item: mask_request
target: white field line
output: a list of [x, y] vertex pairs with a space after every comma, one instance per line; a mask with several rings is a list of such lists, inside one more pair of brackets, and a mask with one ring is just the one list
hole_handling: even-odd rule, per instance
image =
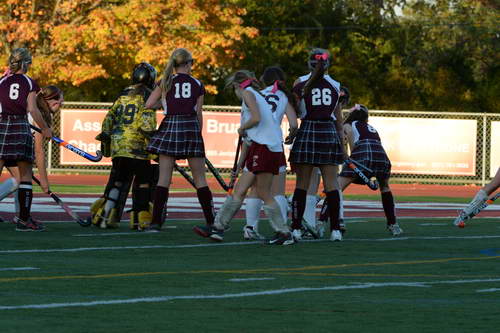
[[261, 296], [280, 295], [292, 293], [297, 293], [323, 291], [353, 290], [376, 288], [399, 287], [429, 287], [433, 285], [444, 284], [486, 283], [495, 282], [499, 282], [500, 279], [475, 279], [471, 280], [457, 280], [426, 282], [405, 282], [383, 283], [363, 283], [351, 285], [328, 286], [315, 288], [309, 287], [267, 290], [241, 293], [228, 293], [224, 294], [172, 296], [145, 297], [113, 300], [101, 300], [85, 302], [52, 303], [40, 304], [14, 305], [8, 305], [0, 306], [0, 310], [37, 309], [65, 308], [68, 307], [87, 307], [105, 305], [127, 304], [164, 302], [176, 300], [195, 300], [239, 298]]
[[233, 282], [248, 282], [259, 281], [270, 280], [274, 280], [276, 279], [272, 277], [268, 277], [266, 278], [233, 278], [228, 280], [228, 281]]
[[39, 270], [39, 268], [31, 267], [12, 267], [8, 268], [0, 268], [0, 271], [20, 271], [35, 270]]
[[423, 226], [438, 226], [449, 225], [451, 224], [445, 223], [422, 223], [418, 225]]
[[[94, 233], [74, 234], [71, 236], [76, 237], [101, 237], [111, 236], [132, 235], [137, 235], [154, 234], [158, 234], [158, 232], [156, 231], [138, 231], [134, 232], [118, 232]], [[176, 226], [164, 226], [163, 229], [175, 229], [178, 227]]]
[[500, 291], [500, 288], [491, 288], [489, 289], [480, 289], [475, 292], [483, 293], [490, 292], [495, 292]]
[[[155, 245], [133, 246], [96, 247], [74, 248], [50, 249], [35, 249], [13, 250], [0, 250], [0, 254], [12, 254], [35, 253], [46, 253], [69, 252], [103, 251], [114, 250], [154, 249], [175, 249], [196, 248], [230, 246], [240, 246], [260, 244], [264, 244], [264, 241], [247, 241], [243, 242], [211, 243], [177, 245]], [[442, 239], [455, 240], [488, 239], [495, 239], [500, 238], [500, 235], [477, 235], [475, 236], [438, 236], [416, 237], [402, 237], [382, 238], [366, 239], [358, 238], [346, 239], [342, 242], [377, 242], [392, 241], [415, 240], [444, 240]], [[303, 243], [318, 242], [331, 242], [327, 239], [322, 239], [318, 240], [302, 240]]]

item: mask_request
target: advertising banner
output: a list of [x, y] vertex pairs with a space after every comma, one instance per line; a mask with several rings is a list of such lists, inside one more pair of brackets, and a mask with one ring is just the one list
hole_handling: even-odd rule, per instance
[[490, 158], [490, 177], [494, 177], [497, 171], [500, 166], [500, 121], [491, 121], [491, 138], [490, 145], [491, 149]]
[[471, 120], [404, 118], [370, 117], [370, 122], [378, 131], [385, 149], [391, 161], [393, 173], [441, 175], [467, 175], [474, 176], [476, 172], [476, 151], [477, 121]]

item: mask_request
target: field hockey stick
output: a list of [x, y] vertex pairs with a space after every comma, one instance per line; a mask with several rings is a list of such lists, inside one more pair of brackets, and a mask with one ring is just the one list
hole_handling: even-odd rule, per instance
[[[75, 213], [71, 210], [71, 208], [64, 203], [56, 194], [49, 190], [48, 193], [61, 208], [69, 215], [73, 218], [75, 222], [77, 222], [80, 226], [85, 227], [87, 227], [91, 225], [91, 221], [86, 221], [81, 218]], [[41, 184], [39, 180], [34, 176], [32, 176], [32, 179], [40, 186], [42, 185]]]
[[195, 186], [194, 179], [189, 174], [176, 163], [174, 163], [174, 168], [196, 189], [196, 184]]
[[472, 208], [471, 212], [467, 214], [464, 209], [462, 210], [458, 218], [457, 217], [458, 223], [454, 223], [459, 226], [460, 226], [460, 222], [464, 222], [466, 220], [471, 219], [478, 214], [488, 206], [492, 204], [494, 201], [500, 197], [500, 193], [498, 193], [484, 202], [479, 203], [473, 207]]
[[359, 162], [353, 159], [350, 159], [350, 161], [354, 163], [357, 167], [362, 169], [369, 173], [373, 173], [373, 170], [365, 166]]
[[370, 189], [374, 191], [378, 189], [378, 182], [374, 181], [372, 181], [361, 171], [351, 159], [347, 159], [345, 162], [347, 166], [353, 170], [356, 174]]
[[224, 190], [227, 191], [230, 189], [218, 171], [213, 165], [207, 158], [205, 158], [205, 162], [208, 168], [214, 176], [217, 181]]
[[[96, 152], [96, 156], [90, 154], [76, 147], [61, 139], [57, 137], [53, 136], [51, 139], [58, 143], [58, 144], [75, 153], [93, 162], [98, 162], [102, 159], [103, 155], [102, 155], [101, 151], [97, 150]], [[30, 127], [34, 130], [40, 133], [41, 133], [41, 130], [37, 127], [33, 125], [30, 124]]]
[[238, 138], [237, 148], [236, 151], [235, 158], [231, 174], [230, 181], [228, 186], [228, 190], [227, 190], [229, 194], [232, 194], [233, 189], [237, 178], [237, 174], [236, 172], [238, 168], [238, 162], [243, 139], [241, 135]]

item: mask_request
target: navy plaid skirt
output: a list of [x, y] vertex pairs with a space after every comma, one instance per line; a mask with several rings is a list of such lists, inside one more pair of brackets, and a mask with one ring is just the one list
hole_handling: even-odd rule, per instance
[[[391, 172], [391, 163], [380, 141], [369, 139], [361, 140], [356, 143], [350, 157], [364, 166], [374, 171], [371, 173], [361, 168], [360, 169], [368, 178], [375, 177], [378, 179], [389, 179]], [[355, 178], [354, 183], [363, 184], [361, 180], [348, 166], [344, 166], [340, 174], [341, 177]]]
[[290, 163], [318, 165], [337, 165], [342, 164], [343, 158], [341, 142], [336, 130], [334, 121], [327, 120], [323, 121], [317, 120], [302, 120], [299, 130], [295, 139], [291, 150], [289, 159]]
[[192, 157], [205, 157], [205, 151], [203, 138], [200, 131], [198, 120], [196, 115], [167, 115], [163, 120], [159, 128], [152, 138], [147, 148], [147, 151], [156, 154], [162, 154], [175, 157], [177, 159], [184, 159]]
[[5, 165], [11, 165], [15, 163], [15, 161], [24, 161], [33, 162], [34, 156], [34, 147], [33, 136], [30, 129], [29, 123], [26, 116], [14, 115], [0, 115], [0, 159], [5, 161]]

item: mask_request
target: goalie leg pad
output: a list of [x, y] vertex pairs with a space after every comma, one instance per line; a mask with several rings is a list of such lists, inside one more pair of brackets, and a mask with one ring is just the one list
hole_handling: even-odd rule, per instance
[[12, 193], [18, 188], [18, 184], [15, 178], [13, 177], [12, 177], [0, 184], [0, 201]]
[[138, 229], [140, 230], [144, 230], [148, 228], [151, 224], [152, 220], [152, 214], [148, 211], [141, 211], [137, 214], [138, 216]]

